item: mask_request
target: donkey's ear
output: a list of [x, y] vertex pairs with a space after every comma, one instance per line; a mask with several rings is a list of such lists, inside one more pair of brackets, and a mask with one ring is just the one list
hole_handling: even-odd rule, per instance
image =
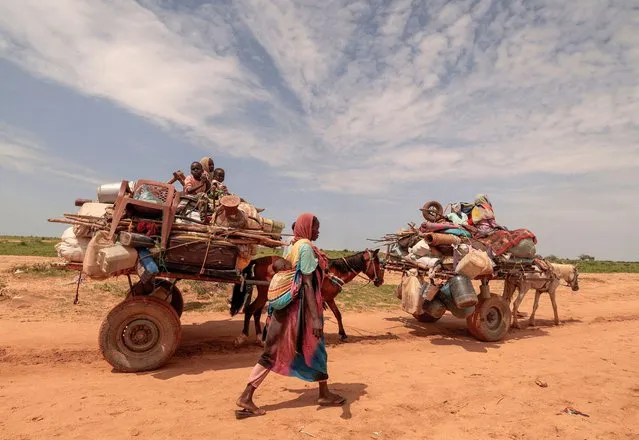
[[374, 256], [378, 255], [380, 249], [376, 249], [373, 251], [373, 255], [376, 255]]

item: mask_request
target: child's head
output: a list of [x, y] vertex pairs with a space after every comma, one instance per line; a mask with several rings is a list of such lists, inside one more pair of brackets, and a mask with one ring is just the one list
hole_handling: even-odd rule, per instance
[[292, 268], [292, 264], [287, 260], [282, 258], [277, 260], [273, 263], [273, 269], [275, 273], [285, 270], [291, 270]]
[[202, 165], [204, 171], [208, 173], [212, 173], [214, 170], [214, 162], [212, 158], [210, 157], [205, 157], [200, 160], [200, 162]]
[[224, 169], [220, 168], [216, 168], [213, 172], [213, 178], [219, 182], [223, 182], [225, 177], [225, 173]]
[[203, 168], [200, 162], [193, 161], [191, 165], [191, 175], [198, 180], [200, 179], [203, 173]]

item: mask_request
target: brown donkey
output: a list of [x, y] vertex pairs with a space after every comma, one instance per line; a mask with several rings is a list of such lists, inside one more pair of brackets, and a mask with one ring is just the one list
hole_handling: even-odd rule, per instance
[[[377, 288], [384, 283], [384, 271], [379, 261], [378, 250], [366, 250], [341, 258], [329, 259], [329, 266], [321, 288], [324, 304], [330, 308], [337, 320], [340, 340], [345, 341], [347, 337], [343, 324], [341, 314], [335, 302], [335, 298], [341, 290], [341, 286], [351, 281], [358, 276], [364, 277], [373, 282]], [[268, 285], [257, 285], [257, 297], [249, 304], [251, 293], [247, 285], [242, 286], [236, 285], [233, 291], [230, 310], [232, 317], [244, 309], [244, 326], [241, 335], [236, 338], [235, 345], [240, 346], [248, 339], [251, 315], [253, 316], [257, 340], [261, 344], [261, 327], [260, 318], [267, 301]], [[247, 279], [265, 281], [270, 281], [279, 268], [287, 267], [284, 258], [277, 256], [255, 258], [243, 272]]]

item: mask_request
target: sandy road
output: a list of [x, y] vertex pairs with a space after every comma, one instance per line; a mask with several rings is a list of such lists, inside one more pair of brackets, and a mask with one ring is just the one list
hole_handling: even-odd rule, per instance
[[[2, 275], [16, 299], [0, 300], [0, 439], [98, 438], [183, 439], [217, 438], [316, 439], [639, 439], [639, 275], [582, 275], [582, 288], [577, 296], [564, 287], [558, 296], [562, 326], [552, 326], [550, 302], [545, 297], [538, 313], [538, 327], [512, 331], [504, 342], [488, 344], [469, 338], [463, 322], [446, 315], [438, 324], [419, 324], [400, 310], [344, 315], [351, 341], [339, 345], [333, 320], [328, 322], [329, 368], [335, 389], [350, 398], [345, 408], [316, 408], [314, 387], [299, 381], [272, 375], [261, 388], [256, 400], [269, 412], [264, 417], [238, 421], [233, 418], [234, 401], [260, 351], [255, 345], [235, 350], [232, 343], [241, 326], [240, 320], [221, 313], [186, 312], [183, 321], [183, 343], [176, 357], [162, 370], [143, 374], [115, 374], [97, 353], [98, 304], [106, 311], [117, 299], [98, 295], [82, 310], [52, 311], [63, 282], [52, 288], [52, 280], [31, 281], [26, 285]], [[559, 413], [569, 405], [591, 417]], [[530, 311], [530, 297], [521, 309]], [[536, 380], [549, 385], [540, 388]]]

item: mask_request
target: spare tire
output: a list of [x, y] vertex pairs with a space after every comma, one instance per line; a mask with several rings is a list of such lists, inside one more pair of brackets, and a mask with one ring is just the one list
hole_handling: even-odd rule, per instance
[[437, 201], [430, 201], [425, 203], [421, 209], [423, 216], [426, 221], [434, 222], [443, 217], [443, 208], [441, 204]]

